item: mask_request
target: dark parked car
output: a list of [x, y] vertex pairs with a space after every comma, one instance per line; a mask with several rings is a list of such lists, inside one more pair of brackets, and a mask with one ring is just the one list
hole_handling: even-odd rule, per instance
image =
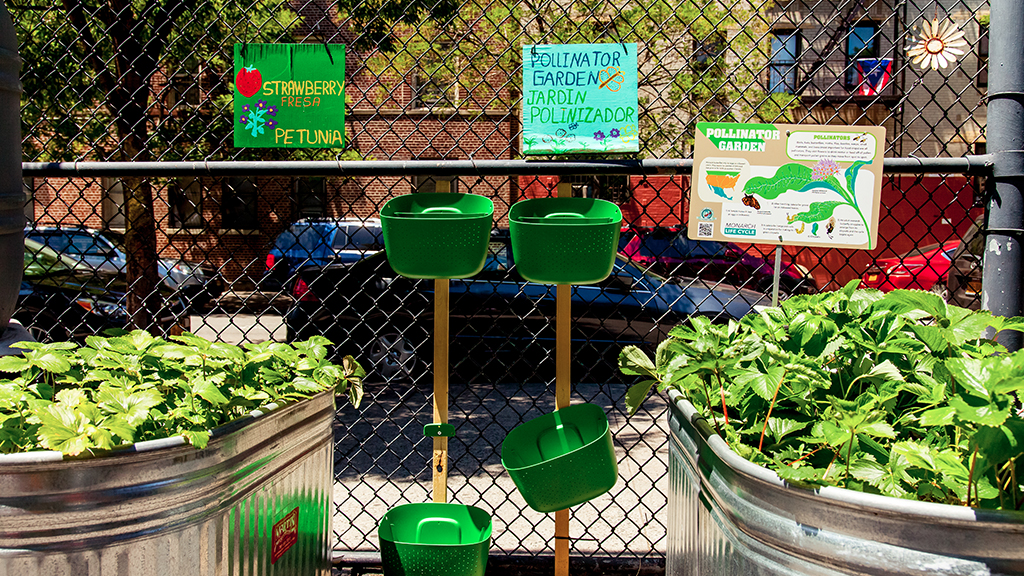
[[[123, 235], [113, 231], [104, 231], [78, 226], [41, 226], [24, 229], [26, 237], [41, 243], [52, 249], [81, 263], [92, 269], [116, 273], [126, 271], [127, 259], [123, 249]], [[224, 285], [223, 277], [212, 268], [180, 259], [162, 258], [158, 260], [158, 268], [163, 284], [190, 303], [192, 309], [200, 309], [223, 293]]]
[[[665, 277], [701, 278], [710, 282], [721, 282], [767, 293], [773, 288], [774, 260], [749, 254], [735, 244], [715, 241], [688, 239], [685, 229], [669, 228], [626, 230], [620, 238], [620, 253], [643, 267]], [[812, 275], [806, 268], [791, 262], [782, 262], [780, 276], [780, 291], [788, 295], [816, 293], [817, 287]]]
[[[432, 357], [432, 346], [428, 344], [433, 330], [434, 281], [402, 278], [392, 270], [384, 251], [357, 262], [301, 269], [295, 287], [295, 304], [285, 317], [289, 339], [303, 339], [321, 333], [338, 345], [338, 353], [353, 354], [387, 380], [420, 375]], [[484, 270], [469, 280], [450, 280], [450, 354], [453, 377], [469, 380], [482, 377], [494, 380], [536, 378], [544, 380], [554, 376], [555, 286], [526, 282], [515, 270], [507, 233], [493, 235]], [[765, 295], [724, 285], [712, 287], [699, 280], [669, 280], [637, 267], [619, 255], [611, 275], [599, 284], [572, 287], [572, 344], [574, 381], [588, 380], [609, 381], [617, 378], [616, 358], [622, 345], [644, 343], [652, 348], [663, 339], [669, 329], [691, 315], [704, 315], [719, 321], [745, 316], [755, 304], [766, 304]]]
[[[125, 302], [125, 278], [121, 273], [93, 269], [68, 256], [62, 255], [34, 240], [25, 238], [24, 272], [13, 317], [29, 330], [33, 337], [42, 342], [73, 340], [83, 343], [87, 336], [100, 334], [108, 328], [125, 328], [128, 318]], [[159, 326], [165, 330], [184, 314], [184, 304], [179, 298], [166, 300], [157, 320]], [[165, 297], [169, 296], [169, 289], [165, 288]]]
[[305, 266], [324, 266], [334, 263], [352, 263], [383, 249], [383, 234], [380, 220], [348, 218], [339, 220], [301, 220], [292, 224], [276, 238], [273, 247], [269, 250], [266, 261], [265, 279], [273, 283], [272, 287], [289, 286], [297, 270]]

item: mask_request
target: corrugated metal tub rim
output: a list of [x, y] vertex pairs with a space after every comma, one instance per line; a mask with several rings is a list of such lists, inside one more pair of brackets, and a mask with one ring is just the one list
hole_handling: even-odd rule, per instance
[[[761, 527], [744, 524], [743, 516], [737, 516], [728, 501], [739, 498], [750, 505], [796, 522], [810, 530], [823, 530], [856, 538], [925, 552], [983, 559], [1002, 565], [1017, 565], [1024, 560], [1024, 513], [1015, 511], [987, 510], [876, 495], [837, 487], [805, 488], [788, 484], [772, 471], [749, 461], [736, 454], [691, 404], [678, 391], [670, 390], [671, 419], [682, 417], [679, 423], [671, 423], [672, 440], [683, 447], [682, 456], [689, 466], [700, 475], [700, 490], [720, 504], [736, 526], [757, 540], [769, 543], [778, 535], [760, 531]], [[680, 442], [679, 432], [689, 436], [686, 442]], [[729, 491], [728, 496], [715, 491]], [[700, 438], [691, 437], [694, 431]]]

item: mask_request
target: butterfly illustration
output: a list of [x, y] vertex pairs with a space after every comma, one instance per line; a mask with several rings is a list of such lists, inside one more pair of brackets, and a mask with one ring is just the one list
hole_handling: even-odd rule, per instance
[[603, 70], [599, 74], [599, 78], [600, 82], [599, 89], [606, 88], [612, 92], [616, 92], [620, 90], [626, 78], [618, 67], [610, 66]]
[[747, 194], [741, 199], [741, 203], [756, 210], [760, 210], [760, 205], [757, 199], [753, 195]]

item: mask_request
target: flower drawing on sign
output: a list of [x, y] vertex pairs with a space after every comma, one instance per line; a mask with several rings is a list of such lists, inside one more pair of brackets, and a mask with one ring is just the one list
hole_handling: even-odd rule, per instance
[[956, 62], [957, 57], [966, 53], [959, 47], [966, 46], [967, 42], [963, 40], [964, 32], [959, 29], [953, 21], [945, 21], [941, 23], [936, 17], [930, 23], [927, 19], [922, 23], [919, 40], [916, 45], [907, 49], [908, 56], [913, 58], [912, 64], [919, 64], [922, 71], [930, 66], [932, 70], [945, 69], [950, 64]]
[[612, 128], [609, 132], [609, 137], [614, 138], [618, 138], [620, 135], [620, 130], [616, 128]]
[[242, 114], [239, 120], [241, 124], [247, 127], [253, 137], [265, 133], [265, 128], [269, 129], [273, 128], [277, 125], [277, 121], [265, 116], [276, 116], [277, 107], [273, 106], [269, 106], [267, 102], [263, 100], [259, 100], [254, 108], [247, 104], [242, 106]]
[[600, 141], [604, 140], [606, 137], [604, 133], [604, 132], [599, 130], [595, 132], [593, 136], [595, 140]]
[[839, 174], [840, 169], [837, 163], [829, 159], [822, 159], [813, 167], [812, 174], [812, 180], [817, 181], [822, 181], [826, 180], [830, 177]]
[[622, 134], [619, 139], [624, 143], [628, 143], [632, 141], [637, 139], [638, 133], [637, 129], [635, 125], [629, 125], [622, 127]]

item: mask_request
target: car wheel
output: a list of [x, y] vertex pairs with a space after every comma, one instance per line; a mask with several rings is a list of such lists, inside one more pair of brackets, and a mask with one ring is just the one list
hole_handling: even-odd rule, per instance
[[372, 373], [385, 382], [398, 381], [415, 381], [424, 373], [424, 365], [417, 350], [425, 343], [425, 338], [415, 338], [414, 333], [422, 336], [421, 331], [409, 325], [392, 323], [382, 327], [370, 337], [367, 353]]
[[36, 312], [15, 313], [14, 318], [20, 322], [37, 342], [44, 343], [49, 343], [69, 340], [69, 335], [66, 329], [60, 325], [58, 319], [48, 312], [42, 311], [34, 311]]
[[939, 295], [943, 300], [948, 302], [949, 298], [949, 292], [948, 288], [944, 282], [938, 282], [930, 288], [930, 292]]

